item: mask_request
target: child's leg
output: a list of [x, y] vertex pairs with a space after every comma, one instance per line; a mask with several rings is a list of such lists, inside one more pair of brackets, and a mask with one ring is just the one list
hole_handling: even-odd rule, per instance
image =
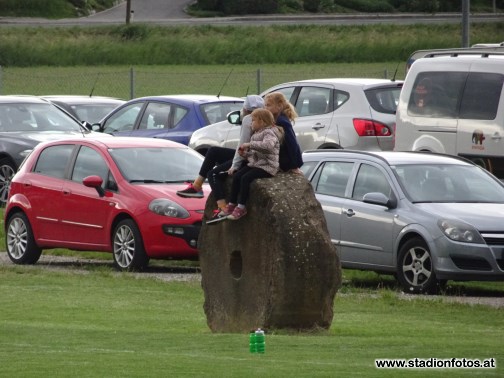
[[250, 186], [255, 179], [262, 178], [268, 178], [273, 176], [262, 169], [258, 168], [249, 168], [249, 171], [242, 175], [241, 178], [240, 188], [238, 200], [238, 206], [242, 208], [246, 205], [249, 196], [250, 190]]
[[230, 196], [229, 201], [230, 203], [235, 204], [237, 203], [239, 192], [240, 194], [241, 186], [241, 181], [243, 176], [249, 172], [252, 168], [251, 168], [247, 166], [244, 166], [232, 175], [233, 178]]

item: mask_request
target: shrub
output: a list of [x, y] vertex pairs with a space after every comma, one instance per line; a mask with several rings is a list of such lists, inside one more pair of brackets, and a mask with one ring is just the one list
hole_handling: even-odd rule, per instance
[[304, 0], [303, 3], [303, 7], [305, 11], [311, 12], [315, 13], [319, 11], [321, 0]]
[[279, 2], [276, 0], [222, 0], [222, 10], [226, 15], [237, 14], [269, 14], [278, 12], [279, 8]]
[[382, 13], [391, 12], [395, 12], [394, 7], [386, 0], [336, 0], [333, 2], [337, 5], [355, 10], [361, 12], [370, 12], [368, 13], [377, 12], [384, 12]]

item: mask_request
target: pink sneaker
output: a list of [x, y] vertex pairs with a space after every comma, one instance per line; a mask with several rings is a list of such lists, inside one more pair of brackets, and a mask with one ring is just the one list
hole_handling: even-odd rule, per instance
[[224, 210], [221, 210], [221, 212], [219, 214], [220, 217], [226, 217], [231, 215], [235, 209], [236, 207], [236, 205], [232, 204], [228, 204]]
[[227, 217], [230, 220], [237, 220], [241, 218], [247, 214], [246, 208], [242, 208], [236, 207], [232, 213], [232, 214]]
[[194, 187], [193, 183], [189, 182], [187, 187], [183, 190], [178, 191], [176, 192], [178, 196], [189, 198], [203, 198], [204, 194], [202, 189], [199, 190]]

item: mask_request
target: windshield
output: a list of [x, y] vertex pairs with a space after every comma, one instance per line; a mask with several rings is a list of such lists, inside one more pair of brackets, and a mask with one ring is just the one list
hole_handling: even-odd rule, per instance
[[212, 124], [218, 122], [223, 121], [227, 119], [227, 114], [233, 111], [241, 110], [243, 106], [243, 102], [217, 102], [213, 103], [207, 103], [200, 106], [201, 111], [205, 118], [206, 118], [207, 124]]
[[414, 164], [416, 165], [401, 165], [393, 167], [396, 175], [408, 198], [413, 202], [463, 202], [500, 203], [504, 203], [504, 186], [496, 179], [479, 167], [463, 165], [434, 165], [430, 164], [422, 165]]
[[174, 183], [190, 181], [197, 177], [203, 160], [203, 158], [199, 153], [187, 148], [159, 147], [130, 147], [126, 148], [110, 149], [110, 153], [125, 179], [133, 183]]
[[52, 104], [38, 103], [8, 103], [4, 103], [0, 105], [0, 131], [7, 132], [32, 131], [71, 131], [82, 132], [83, 130], [79, 123]]

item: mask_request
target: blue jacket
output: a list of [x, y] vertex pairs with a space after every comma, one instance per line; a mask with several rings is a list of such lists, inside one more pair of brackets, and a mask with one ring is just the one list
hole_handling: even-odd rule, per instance
[[281, 171], [288, 171], [292, 169], [300, 168], [303, 164], [302, 155], [301, 150], [299, 145], [291, 123], [287, 116], [280, 114], [276, 121], [276, 125], [283, 128], [284, 132], [284, 140], [280, 147], [279, 159], [280, 167]]

